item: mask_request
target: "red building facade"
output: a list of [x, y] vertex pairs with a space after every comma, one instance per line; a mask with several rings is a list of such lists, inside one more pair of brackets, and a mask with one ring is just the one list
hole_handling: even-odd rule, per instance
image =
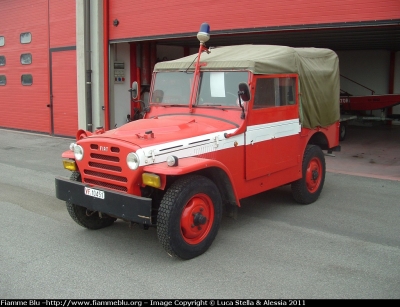
[[[239, 1], [223, 0], [214, 1], [176, 0], [164, 1], [150, 0], [134, 5], [128, 0], [109, 1], [109, 37], [110, 41], [133, 38], [178, 37], [198, 30], [199, 25], [203, 22], [207, 22], [211, 25], [211, 29], [214, 34], [246, 32], [245, 33], [284, 29], [300, 29], [342, 27], [347, 23], [362, 26], [364, 22], [379, 24], [379, 21], [398, 21], [400, 17], [400, 3], [396, 0], [384, 0], [379, 2], [372, 0], [349, 0], [327, 1], [303, 0], [299, 1], [285, 0], [278, 1], [268, 0]], [[119, 21], [118, 26], [113, 26], [114, 19]]]
[[0, 127], [52, 134], [73, 135], [77, 129], [76, 70], [76, 50], [75, 3], [71, 1], [50, 1], [44, 0], [32, 1], [24, 0], [12, 1], [6, 0], [1, 3], [0, 33], [3, 43], [0, 49], [0, 54], [4, 59], [4, 65], [0, 66], [0, 75], [6, 80], [0, 87]]

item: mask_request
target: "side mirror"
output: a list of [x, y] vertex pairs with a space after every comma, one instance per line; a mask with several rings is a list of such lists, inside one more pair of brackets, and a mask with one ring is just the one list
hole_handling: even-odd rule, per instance
[[251, 98], [250, 90], [248, 84], [246, 83], [240, 83], [239, 86], [239, 93], [240, 97], [243, 101], [248, 102]]
[[137, 99], [138, 95], [138, 85], [137, 81], [134, 81], [132, 84], [132, 86], [130, 90], [129, 90], [131, 93], [131, 98], [133, 99]]

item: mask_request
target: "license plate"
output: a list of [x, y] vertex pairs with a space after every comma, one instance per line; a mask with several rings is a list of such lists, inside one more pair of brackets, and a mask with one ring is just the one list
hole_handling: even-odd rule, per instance
[[98, 190], [90, 188], [85, 187], [84, 191], [86, 195], [91, 196], [102, 199], [106, 198], [105, 197], [105, 195], [103, 191]]

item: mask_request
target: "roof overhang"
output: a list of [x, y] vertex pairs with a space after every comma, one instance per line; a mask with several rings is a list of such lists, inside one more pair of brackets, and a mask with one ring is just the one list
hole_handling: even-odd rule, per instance
[[[223, 46], [241, 44], [257, 44], [280, 45], [295, 47], [307, 47], [328, 48], [334, 50], [381, 50], [400, 51], [400, 19], [392, 20], [361, 22], [335, 23], [268, 27], [263, 28], [237, 29], [212, 31], [209, 46]], [[143, 41], [156, 40], [158, 44], [194, 47], [198, 47], [198, 41], [195, 32], [185, 33], [171, 34], [156, 36], [145, 36], [114, 40], [109, 43]]]

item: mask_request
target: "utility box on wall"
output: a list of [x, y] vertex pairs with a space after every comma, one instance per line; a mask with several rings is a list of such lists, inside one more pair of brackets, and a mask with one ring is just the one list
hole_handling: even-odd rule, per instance
[[124, 62], [114, 62], [114, 83], [124, 83], [125, 81], [125, 67]]

